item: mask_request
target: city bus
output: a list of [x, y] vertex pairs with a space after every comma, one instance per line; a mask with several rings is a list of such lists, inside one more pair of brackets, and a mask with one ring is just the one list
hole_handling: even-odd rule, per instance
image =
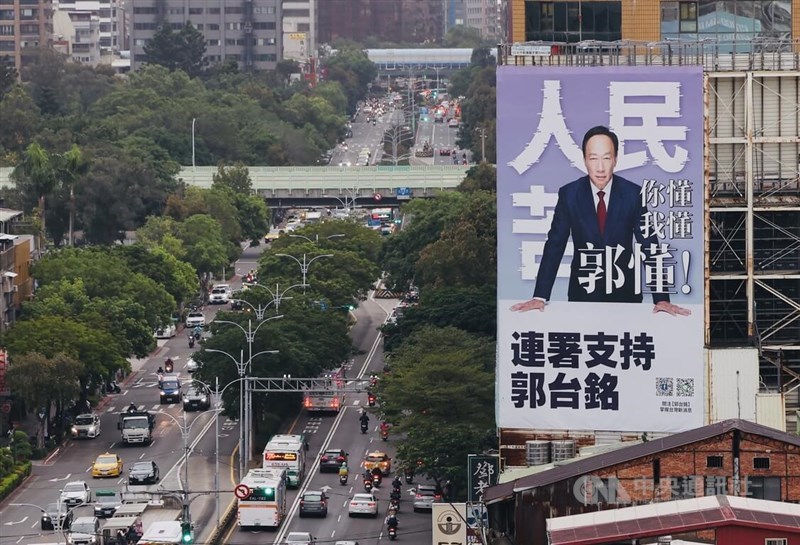
[[306, 456], [308, 448], [308, 443], [303, 435], [274, 435], [264, 448], [262, 460], [262, 469], [269, 469], [286, 470], [286, 485], [291, 488], [298, 488], [302, 482], [306, 471]]
[[344, 375], [344, 369], [342, 368], [334, 372], [323, 374], [321, 378], [327, 378], [332, 379], [331, 387], [324, 389], [307, 390], [303, 393], [303, 408], [310, 412], [332, 412], [336, 413], [340, 412], [344, 405], [345, 400], [345, 396], [342, 390]]
[[277, 528], [281, 523], [286, 515], [286, 470], [281, 468], [274, 468], [270, 469], [251, 469], [241, 482], [236, 488], [238, 501], [237, 510], [237, 522], [239, 527], [268, 527]]

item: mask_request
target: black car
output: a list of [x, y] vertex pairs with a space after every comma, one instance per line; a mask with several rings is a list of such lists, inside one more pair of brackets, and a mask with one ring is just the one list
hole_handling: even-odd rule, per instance
[[95, 493], [94, 516], [98, 518], [111, 518], [122, 503], [122, 500], [120, 492], [113, 490], [97, 490]]
[[320, 472], [338, 472], [342, 464], [343, 463], [347, 462], [348, 455], [343, 449], [327, 449], [322, 455], [320, 461]]
[[306, 491], [302, 496], [300, 501], [299, 516], [314, 515], [323, 517], [327, 517], [327, 497], [324, 491]]
[[160, 478], [160, 472], [157, 464], [153, 461], [141, 461], [133, 464], [129, 471], [128, 481], [129, 485], [146, 484], [153, 484], [158, 482]]
[[41, 520], [41, 530], [66, 530], [70, 528], [74, 517], [73, 511], [68, 509], [65, 504], [53, 503], [48, 505], [46, 510], [42, 513]]
[[189, 386], [183, 396], [183, 407], [185, 411], [194, 410], [206, 410], [210, 408], [211, 400], [211, 393], [208, 387], [199, 383], [194, 383]]

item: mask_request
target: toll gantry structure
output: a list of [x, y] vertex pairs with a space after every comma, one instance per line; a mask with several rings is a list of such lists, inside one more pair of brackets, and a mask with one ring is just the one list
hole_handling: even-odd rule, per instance
[[711, 350], [748, 347], [759, 350], [759, 393], [779, 394], [785, 410], [787, 431], [797, 431], [800, 413], [800, 209], [800, 41], [761, 41], [755, 42], [607, 42], [504, 44], [497, 48], [499, 65], [559, 67], [606, 66], [702, 66], [704, 70], [705, 133], [705, 346]]

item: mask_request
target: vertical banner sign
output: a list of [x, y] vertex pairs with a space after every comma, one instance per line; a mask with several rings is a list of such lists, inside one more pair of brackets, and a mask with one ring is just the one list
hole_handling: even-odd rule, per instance
[[490, 486], [497, 484], [499, 473], [499, 458], [495, 456], [471, 455], [468, 455], [468, 494], [467, 501], [472, 503], [481, 502], [484, 491]]
[[466, 503], [458, 503], [454, 504], [446, 503], [432, 503], [432, 541], [433, 545], [466, 545], [467, 541]]
[[498, 68], [498, 221], [498, 360], [497, 371], [498, 427], [507, 428], [676, 432], [703, 425], [704, 223], [703, 80], [702, 67], [582, 67], [550, 68], [502, 66]]

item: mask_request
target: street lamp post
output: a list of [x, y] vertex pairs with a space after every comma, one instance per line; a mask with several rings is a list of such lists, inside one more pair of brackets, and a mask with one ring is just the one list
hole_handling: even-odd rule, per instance
[[235, 301], [239, 301], [246, 304], [255, 311], [257, 320], [262, 321], [265, 312], [270, 304], [274, 304], [276, 312], [278, 312], [282, 300], [287, 299], [291, 299], [291, 297], [285, 297], [285, 293], [292, 289], [305, 286], [302, 284], [295, 284], [281, 291], [278, 284], [276, 282], [276, 287], [274, 292], [268, 287], [257, 282], [249, 282], [248, 285], [263, 288], [269, 292], [273, 299], [263, 306], [259, 305], [257, 308], [247, 301], [239, 299], [235, 299]]
[[191, 522], [189, 510], [189, 482], [188, 459], [190, 450], [189, 441], [189, 431], [194, 423], [188, 424], [186, 420], [186, 411], [183, 412], [182, 422], [169, 413], [159, 410], [159, 414], [166, 416], [173, 420], [180, 430], [183, 439], [184, 461], [184, 477], [182, 485], [183, 492], [182, 495], [182, 520], [185, 522]]
[[[244, 429], [243, 422], [244, 400], [244, 388], [240, 388], [239, 405], [239, 478], [241, 479], [244, 475], [244, 466], [242, 454], [242, 450], [244, 446]], [[245, 362], [242, 349], [240, 353], [240, 359], [238, 360], [228, 353], [220, 350], [204, 348], [204, 352], [220, 353], [229, 357], [236, 365], [240, 382], [246, 376], [247, 368], [247, 362]]]
[[[291, 238], [301, 238], [306, 240], [319, 246], [319, 234], [316, 232], [314, 240], [304, 235], [296, 234], [289, 234], [288, 236]], [[347, 236], [344, 234], [335, 234], [323, 237], [328, 240], [335, 238], [341, 238]]]
[[[263, 354], [275, 354], [280, 351], [274, 350], [266, 350], [253, 354], [252, 348], [256, 333], [262, 325], [272, 320], [283, 318], [283, 315], [276, 315], [260, 321], [257, 326], [253, 329], [251, 320], [248, 320], [248, 327], [246, 330], [239, 324], [235, 322], [222, 320], [215, 320], [216, 323], [233, 325], [237, 327], [244, 333], [248, 348], [249, 356], [247, 360], [243, 365], [244, 369], [244, 374], [240, 374], [240, 378], [244, 378], [244, 411], [239, 413], [244, 417], [240, 421], [240, 437], [241, 441], [240, 446], [240, 479], [245, 475], [246, 464], [249, 462], [251, 446], [249, 435], [252, 424], [252, 414], [251, 393], [249, 389], [249, 382], [246, 378], [248, 372], [251, 367], [253, 358]], [[216, 352], [226, 354], [235, 361], [235, 358], [224, 352], [218, 350]]]
[[307, 261], [305, 252], [303, 255], [303, 260], [302, 262], [295, 257], [289, 254], [284, 254], [275, 254], [276, 256], [281, 257], [288, 257], [294, 260], [300, 267], [302, 275], [302, 282], [304, 293], [307, 285], [307, 275], [309, 268], [312, 263], [318, 259], [325, 257], [333, 257], [333, 254], [323, 254], [316, 256], [310, 260]]
[[196, 170], [195, 153], [195, 130], [196, 118], [192, 118], [192, 132], [191, 136], [192, 138], [192, 182], [194, 186], [196, 182], [195, 177]]

